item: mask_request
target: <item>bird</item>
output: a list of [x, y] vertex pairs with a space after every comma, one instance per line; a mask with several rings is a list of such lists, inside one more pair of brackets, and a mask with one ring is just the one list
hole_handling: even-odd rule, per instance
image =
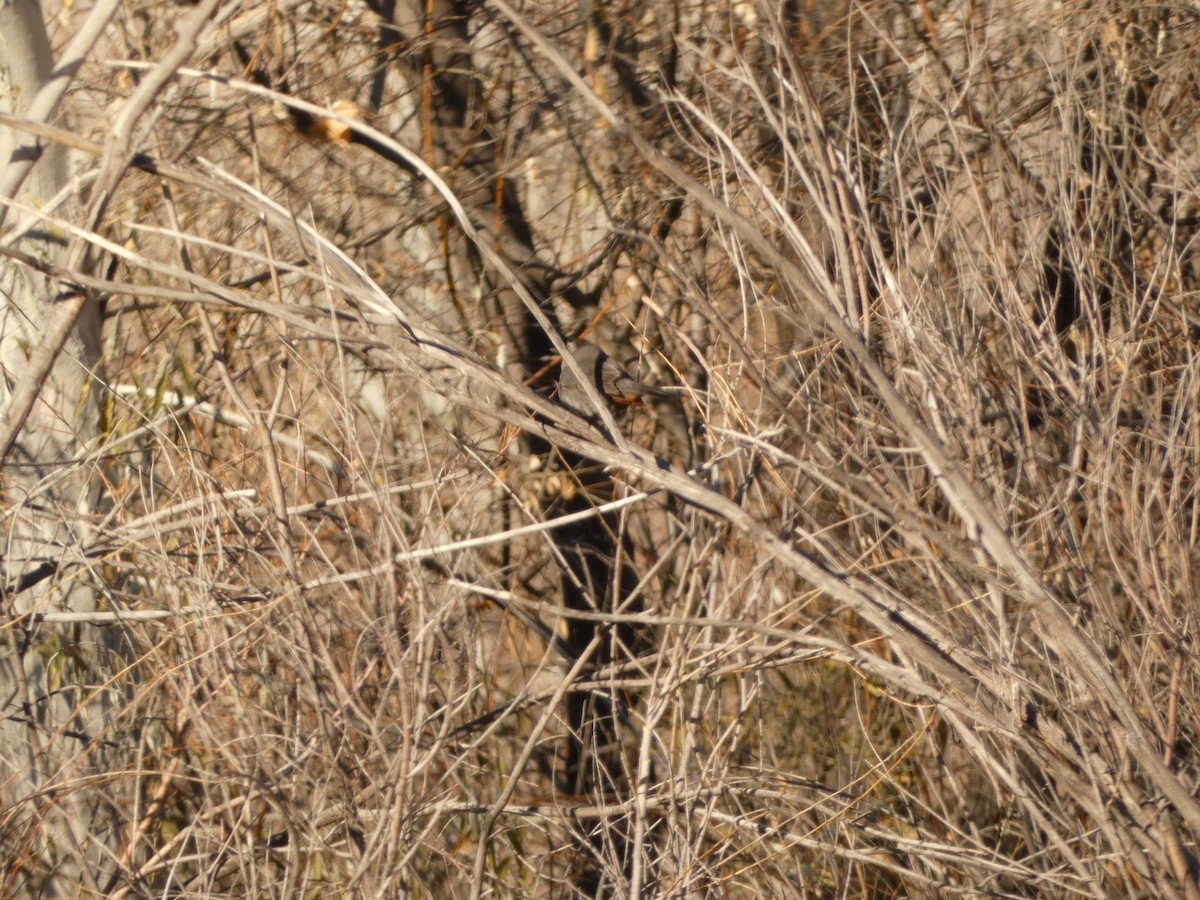
[[[573, 342], [568, 345], [568, 349], [587, 379], [602, 397], [613, 407], [620, 408], [645, 405], [645, 397], [670, 398], [674, 396], [670, 392], [643, 384], [635, 379], [600, 348], [588, 342]], [[559, 382], [558, 399], [563, 405], [586, 418], [592, 418], [595, 413], [592, 401], [570, 365], [564, 359]]]

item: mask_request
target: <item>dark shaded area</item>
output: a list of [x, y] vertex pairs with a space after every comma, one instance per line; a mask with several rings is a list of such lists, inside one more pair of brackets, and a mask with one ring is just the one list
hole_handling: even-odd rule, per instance
[[[500, 136], [506, 132], [508, 110], [488, 92], [472, 57], [471, 16], [480, 13], [474, 4], [452, 0], [380, 2], [374, 6], [388, 23], [379, 34], [381, 53], [401, 68], [411, 88], [421, 95], [427, 150], [433, 150], [433, 164], [446, 173], [481, 234], [519, 275], [542, 311], [558, 327], [552, 297], [578, 309], [596, 302], [605, 282], [591, 294], [581, 288], [581, 278], [622, 251], [625, 242], [617, 240], [581, 271], [563, 271], [540, 246], [521, 202], [520, 182], [505, 166]], [[445, 269], [452, 292], [463, 291], [456, 300], [469, 330], [502, 334], [513, 375], [526, 380], [556, 356], [552, 342], [502, 273], [493, 272], [447, 218], [440, 226], [444, 235]], [[621, 750], [629, 698], [596, 690], [570, 692], [565, 705], [570, 737], [562, 754], [558, 789], [604, 802], [628, 800], [634, 790]], [[552, 532], [565, 567], [560, 576], [563, 606], [586, 613], [637, 612], [641, 604], [625, 604], [639, 581], [630, 563], [632, 547], [620, 536], [616, 515], [594, 516]], [[609, 821], [579, 828], [579, 843], [571, 854], [569, 881], [584, 896], [619, 896], [623, 887], [607, 880], [615, 856], [627, 877], [633, 860], [620, 824]], [[567, 468], [581, 489], [568, 498], [555, 499], [554, 515], [587, 510], [616, 496], [612, 477], [591, 460], [557, 452], [540, 441], [523, 436], [526, 453], [548, 454]], [[614, 53], [619, 82], [638, 108], [652, 103], [640, 84], [636, 69], [637, 40], [622, 19], [608, 19], [599, 8], [587, 7], [580, 14], [591, 17], [603, 39], [600, 43]], [[638, 638], [628, 626], [569, 618], [565, 646], [577, 658], [599, 633], [602, 647], [592, 660], [593, 671], [633, 656]], [[373, 82], [371, 102], [384, 103], [382, 72]], [[471, 300], [467, 287], [486, 284], [482, 305]], [[548, 394], [553, 388], [553, 380], [543, 375], [532, 386]]]

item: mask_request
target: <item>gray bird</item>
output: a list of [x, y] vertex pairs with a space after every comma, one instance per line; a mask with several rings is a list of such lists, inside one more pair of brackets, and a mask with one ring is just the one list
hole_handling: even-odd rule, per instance
[[[602, 397], [614, 407], [644, 406], [644, 397], [668, 398], [673, 396], [670, 392], [640, 383], [630, 375], [606, 353], [593, 344], [586, 342], [573, 342], [567, 346], [584, 374]], [[561, 371], [558, 395], [559, 402], [582, 416], [590, 418], [595, 414], [592, 402], [569, 364], [564, 360]]]

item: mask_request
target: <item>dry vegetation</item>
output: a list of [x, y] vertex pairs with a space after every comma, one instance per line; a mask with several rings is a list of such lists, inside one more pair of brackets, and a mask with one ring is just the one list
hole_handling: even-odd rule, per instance
[[[52, 601], [6, 624], [12, 648], [45, 659], [53, 682], [107, 706], [81, 739], [69, 726], [29, 726], [34, 745], [72, 744], [72, 758], [0, 813], [0, 895], [36, 894], [64, 858], [87, 856], [81, 895], [186, 897], [529, 896], [1200, 896], [1196, 635], [1200, 449], [1199, 13], [1184, 5], [934, 2], [659, 3], [431, 2], [428, 22], [369, 2], [175, 5], [133, 0], [121, 7], [77, 76], [59, 140], [73, 140], [82, 193], [121, 106], [169, 47], [177, 19], [209, 14], [195, 50], [138, 119], [134, 159], [76, 280], [105, 301], [102, 440], [78, 459], [105, 500], [53, 576], [100, 592], [96, 641]], [[686, 397], [591, 426], [555, 407], [542, 367], [553, 354], [528, 306], [569, 337], [585, 327], [652, 383], [688, 386]], [[73, 846], [49, 841], [47, 822], [86, 808], [98, 823]], [[52, 20], [60, 47], [91, 9], [75, 3]]]

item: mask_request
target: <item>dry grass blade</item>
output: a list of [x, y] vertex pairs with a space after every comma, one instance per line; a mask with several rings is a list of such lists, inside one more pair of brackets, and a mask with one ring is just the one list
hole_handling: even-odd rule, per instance
[[[89, 12], [64, 9], [57, 26], [94, 50], [75, 74], [62, 117], [0, 113], [0, 127], [75, 153], [77, 181], [46, 203], [5, 199], [4, 264], [103, 303], [103, 352], [77, 408], [98, 410], [93, 435], [52, 466], [14, 454], [5, 461], [6, 527], [43, 527], [53, 549], [3, 573], [6, 633], [23, 676], [4, 710], [30, 751], [0, 753], [0, 894], [30, 896], [62, 887], [51, 861], [73, 860], [88, 891], [114, 896], [424, 896], [453, 897], [1200, 896], [1195, 572], [1200, 564], [1200, 298], [1197, 113], [1190, 98], [1200, 21], [1184, 9], [1021, 3], [1002, 8], [858, 3], [565, 6], [507, 1], [287, 6], [287, 21], [209, 0], [171, 57], [167, 12], [133, 0], [98, 42]], [[556, 400], [564, 338], [584, 335], [662, 397], [589, 424]], [[47, 339], [4, 383], [36, 382]], [[103, 499], [86, 510], [63, 500], [78, 482]], [[65, 260], [35, 250], [46, 234], [75, 249]], [[62, 827], [80, 809], [102, 809], [86, 829]], [[106, 110], [143, 125], [110, 135]], [[58, 716], [31, 685], [59, 691]], [[63, 600], [86, 586], [95, 610]]]

